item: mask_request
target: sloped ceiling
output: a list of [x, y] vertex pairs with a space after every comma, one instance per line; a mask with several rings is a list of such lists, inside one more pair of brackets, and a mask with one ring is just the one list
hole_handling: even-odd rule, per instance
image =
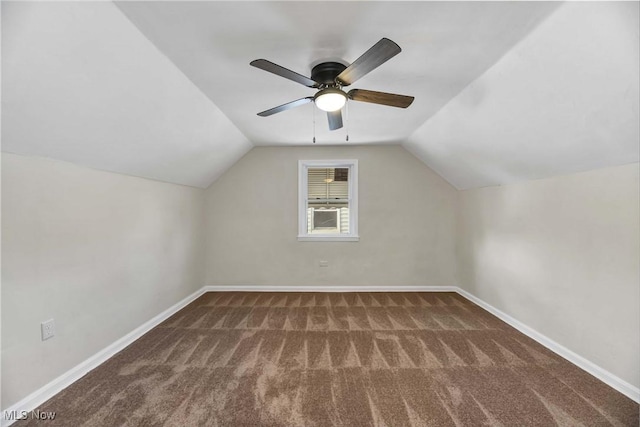
[[405, 143], [405, 147], [459, 189], [496, 185], [566, 174], [639, 161], [640, 153], [639, 84], [640, 76], [639, 11], [637, 2], [606, 3], [588, 2], [568, 2], [560, 8], [483, 75], [477, 79], [416, 131]]
[[206, 187], [252, 147], [251, 143], [197, 87], [141, 34], [137, 28], [110, 2], [2, 2], [2, 150], [8, 152], [59, 159], [94, 168], [196, 187]]
[[99, 2], [2, 2], [3, 151], [60, 159], [100, 169], [205, 188], [254, 145], [308, 145], [313, 135], [313, 105], [308, 105], [267, 118], [255, 116], [257, 112], [314, 93], [310, 89], [249, 66], [251, 59], [265, 58], [308, 76], [313, 65], [328, 59], [351, 62], [382, 37], [392, 38], [404, 51], [356, 83], [352, 87], [414, 95], [417, 101], [406, 110], [353, 102], [349, 104], [348, 127], [329, 133], [324, 115], [315, 114], [317, 144], [343, 144], [348, 129], [351, 144], [402, 144], [458, 188], [473, 188], [638, 161], [638, 4], [513, 2], [127, 2]]
[[[266, 118], [257, 116], [257, 112], [314, 94], [314, 90], [250, 66], [250, 60], [264, 58], [309, 77], [312, 66], [326, 59], [351, 63], [384, 36], [393, 40], [404, 49], [401, 53], [349, 87], [382, 91], [416, 96], [415, 102], [406, 110], [357, 102], [349, 103], [348, 126], [350, 144], [400, 143], [466, 86], [492, 65], [558, 5], [547, 3], [363, 2], [132, 2], [117, 2], [118, 6], [145, 35], [163, 52], [257, 145], [297, 145], [310, 143], [313, 135], [313, 103]], [[316, 135], [319, 143], [344, 144], [347, 129], [328, 132], [326, 114], [316, 114]]]

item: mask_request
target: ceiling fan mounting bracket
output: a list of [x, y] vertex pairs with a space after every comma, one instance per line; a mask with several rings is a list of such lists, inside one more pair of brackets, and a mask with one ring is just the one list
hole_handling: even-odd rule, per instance
[[336, 87], [336, 78], [341, 72], [347, 68], [347, 66], [338, 62], [323, 62], [313, 67], [311, 73], [311, 79], [317, 82], [322, 85], [329, 87]]

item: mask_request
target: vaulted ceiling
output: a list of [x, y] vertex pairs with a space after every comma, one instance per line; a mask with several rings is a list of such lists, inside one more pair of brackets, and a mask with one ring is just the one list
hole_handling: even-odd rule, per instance
[[206, 187], [255, 145], [310, 145], [314, 132], [314, 106], [310, 104], [266, 118], [256, 116], [258, 112], [314, 93], [311, 89], [250, 66], [251, 59], [264, 58], [308, 76], [312, 66], [324, 60], [351, 62], [384, 36], [401, 45], [403, 52], [355, 83], [354, 87], [416, 96], [415, 102], [406, 110], [350, 101], [345, 129], [329, 132], [324, 114], [315, 113], [316, 144], [401, 144], [459, 189], [502, 184], [639, 161], [639, 40], [638, 3], [458, 2], [125, 2], [2, 2], [2, 151], [54, 158], [95, 168], [192, 186]]

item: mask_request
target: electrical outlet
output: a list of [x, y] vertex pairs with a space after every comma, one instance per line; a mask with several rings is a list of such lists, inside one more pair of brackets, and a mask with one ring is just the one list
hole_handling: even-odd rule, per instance
[[327, 267], [329, 266], [329, 262], [325, 260], [321, 260], [320, 262], [319, 260], [319, 266], [322, 267]]
[[41, 323], [41, 335], [42, 341], [52, 338], [55, 334], [55, 326], [54, 319], [50, 319]]

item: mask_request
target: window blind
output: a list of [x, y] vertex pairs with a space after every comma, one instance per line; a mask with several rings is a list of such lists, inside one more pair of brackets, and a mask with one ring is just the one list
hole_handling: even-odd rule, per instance
[[[318, 199], [349, 199], [348, 188], [348, 181], [346, 177], [345, 169], [338, 169], [337, 175], [335, 168], [308, 168], [308, 196], [309, 200]], [[345, 180], [336, 181], [336, 178]], [[324, 180], [331, 180], [331, 182], [327, 182]]]

